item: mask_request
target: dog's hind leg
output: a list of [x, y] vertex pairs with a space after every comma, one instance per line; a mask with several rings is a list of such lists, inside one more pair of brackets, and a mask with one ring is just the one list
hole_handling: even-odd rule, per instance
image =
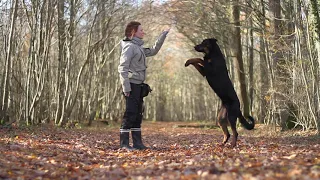
[[238, 133], [236, 128], [236, 124], [237, 116], [230, 115], [232, 116], [228, 116], [228, 117], [230, 124], [233, 135], [233, 136], [231, 144], [232, 147], [235, 147], [237, 143]]
[[218, 119], [219, 125], [223, 131], [224, 135], [223, 141], [222, 144], [223, 145], [229, 140], [230, 136], [229, 132], [227, 127], [229, 123], [227, 117], [227, 112], [225, 107], [223, 106], [222, 106], [218, 114]]
[[236, 124], [238, 116], [241, 111], [240, 110], [240, 103], [237, 97], [236, 98], [228, 102], [227, 103], [227, 114], [228, 118], [231, 128], [233, 136], [231, 144], [232, 147], [235, 147], [237, 143], [238, 135]]
[[[222, 131], [223, 129], [224, 136], [222, 144], [224, 144], [222, 145], [226, 144], [230, 137], [230, 134], [228, 130], [227, 125], [223, 124], [221, 127]], [[222, 121], [227, 121], [227, 119], [226, 119]]]

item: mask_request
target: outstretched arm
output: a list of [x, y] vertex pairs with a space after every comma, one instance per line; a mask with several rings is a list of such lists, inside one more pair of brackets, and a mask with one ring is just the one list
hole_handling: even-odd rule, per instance
[[204, 66], [203, 60], [199, 58], [194, 58], [187, 60], [185, 64], [185, 67], [189, 66], [191, 64], [197, 69], [202, 76], [205, 76], [204, 70], [203, 66]]
[[163, 31], [160, 36], [159, 36], [157, 40], [153, 46], [149, 48], [143, 48], [144, 52], [147, 57], [156, 55], [160, 49], [162, 45], [163, 44], [165, 39], [166, 39], [166, 35], [168, 34], [169, 30], [165, 30], [167, 31]]

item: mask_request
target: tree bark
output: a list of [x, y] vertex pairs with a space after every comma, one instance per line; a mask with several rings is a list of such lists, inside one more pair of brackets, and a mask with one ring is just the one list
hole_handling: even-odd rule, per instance
[[320, 134], [320, 95], [320, 91], [319, 87], [320, 87], [318, 79], [319, 79], [320, 71], [320, 22], [319, 7], [318, 0], [310, 0], [311, 4], [312, 12], [314, 18], [315, 34], [315, 42], [317, 50], [317, 53], [318, 65], [315, 79], [317, 80], [316, 83], [316, 102], [315, 106], [316, 116], [316, 122], [317, 134]]
[[268, 92], [269, 88], [269, 81], [270, 81], [268, 70], [267, 56], [265, 42], [265, 29], [266, 23], [265, 14], [266, 16], [265, 9], [264, 0], [261, 0], [260, 7], [261, 7], [261, 11], [262, 13], [260, 18], [262, 19], [261, 26], [261, 33], [259, 41], [260, 43], [260, 78], [261, 82], [260, 87], [260, 97], [261, 101], [260, 106], [260, 111], [259, 120], [262, 124], [263, 123], [266, 116], [266, 113], [268, 109], [268, 102], [270, 99], [267, 92]]
[[14, 44], [14, 37], [16, 21], [17, 17], [18, 1], [19, 0], [14, 0], [13, 2], [11, 18], [10, 30], [8, 40], [8, 45], [6, 54], [5, 71], [3, 83], [2, 87], [3, 87], [2, 97], [1, 112], [0, 119], [3, 119], [8, 120], [9, 116], [8, 110], [9, 108], [10, 85], [11, 81], [12, 61], [12, 51]]
[[58, 5], [58, 53], [59, 51], [58, 58], [57, 81], [57, 106], [55, 119], [55, 123], [59, 126], [63, 126], [64, 120], [64, 108], [63, 100], [66, 94], [64, 89], [65, 87], [65, 71], [66, 67], [65, 58], [65, 41], [66, 37], [65, 32], [65, 27], [64, 10], [64, 6], [65, 0], [58, 0], [57, 7]]
[[241, 37], [241, 33], [240, 26], [241, 28], [240, 19], [240, 11], [239, 0], [234, 0], [233, 3], [233, 7], [232, 11], [234, 26], [234, 40], [235, 38], [234, 46], [235, 44], [234, 51], [235, 55], [236, 59], [235, 58], [236, 71], [239, 79], [240, 85], [240, 90], [241, 94], [240, 95], [242, 102], [243, 108], [243, 112], [244, 116], [248, 116], [250, 114], [249, 111], [249, 103], [246, 86], [246, 81], [244, 68], [242, 54]]
[[289, 76], [287, 71], [285, 68], [285, 60], [283, 55], [282, 50], [285, 46], [283, 42], [283, 38], [281, 37], [282, 33], [281, 20], [281, 4], [280, 0], [269, 0], [270, 11], [271, 19], [272, 19], [271, 32], [273, 36], [273, 47], [271, 50], [271, 55], [273, 62], [275, 70], [275, 83], [276, 83], [274, 87], [276, 91], [274, 95], [272, 100], [276, 101], [275, 102], [275, 108], [278, 116], [280, 120], [280, 125], [282, 130], [287, 129], [286, 125], [287, 117], [285, 114], [288, 114], [287, 103], [285, 97], [289, 92], [287, 87], [292, 87], [288, 85], [288, 80]]
[[[250, 105], [250, 109], [248, 110], [252, 111], [253, 107], [254, 97], [254, 70], [253, 72], [254, 64], [254, 47], [253, 26], [253, 22], [251, 18], [249, 23], [251, 28], [247, 31], [249, 31], [248, 37], [249, 35], [248, 39], [250, 39], [250, 46], [248, 50], [249, 52], [249, 86], [249, 93]], [[249, 43], [248, 44], [249, 46]]]

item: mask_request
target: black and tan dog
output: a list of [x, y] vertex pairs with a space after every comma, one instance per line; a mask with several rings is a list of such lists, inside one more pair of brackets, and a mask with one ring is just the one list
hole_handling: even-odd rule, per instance
[[217, 39], [211, 38], [213, 39], [205, 39], [201, 44], [194, 46], [195, 50], [199, 52], [203, 52], [205, 55], [203, 59], [197, 58], [193, 58], [186, 61], [185, 65], [186, 67], [191, 64], [200, 72], [202, 76], [205, 76], [209, 84], [214, 91], [222, 101], [222, 105], [217, 117], [219, 124], [224, 133], [223, 145], [227, 142], [230, 137], [227, 127], [228, 124], [230, 124], [233, 134], [233, 139], [231, 145], [233, 147], [237, 146], [236, 145], [238, 135], [236, 125], [237, 118], [239, 118], [240, 122], [245, 128], [249, 130], [253, 129], [255, 124], [254, 119], [250, 116], [247, 118], [251, 121], [250, 123], [244, 118], [240, 109], [240, 103], [237, 95], [235, 91], [232, 83], [229, 77], [224, 57], [217, 43]]

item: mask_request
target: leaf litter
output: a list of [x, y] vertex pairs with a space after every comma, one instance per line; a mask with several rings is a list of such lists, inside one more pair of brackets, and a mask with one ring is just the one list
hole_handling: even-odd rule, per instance
[[[143, 142], [151, 149], [140, 151], [128, 151], [119, 149], [119, 132], [117, 127], [72, 129], [66, 129], [48, 126], [38, 127], [27, 129], [15, 128], [9, 129], [0, 129], [0, 179], [187, 179], [246, 179], [250, 180], [257, 179], [320, 179], [320, 138], [312, 131], [303, 133], [295, 132], [279, 132], [275, 134], [270, 134], [265, 125], [258, 125], [254, 131], [249, 131], [239, 128], [239, 138], [237, 147], [233, 148], [228, 144], [221, 146], [222, 132], [219, 128], [196, 128], [195, 123], [172, 122], [143, 122]], [[178, 126], [179, 124], [188, 126]]]

